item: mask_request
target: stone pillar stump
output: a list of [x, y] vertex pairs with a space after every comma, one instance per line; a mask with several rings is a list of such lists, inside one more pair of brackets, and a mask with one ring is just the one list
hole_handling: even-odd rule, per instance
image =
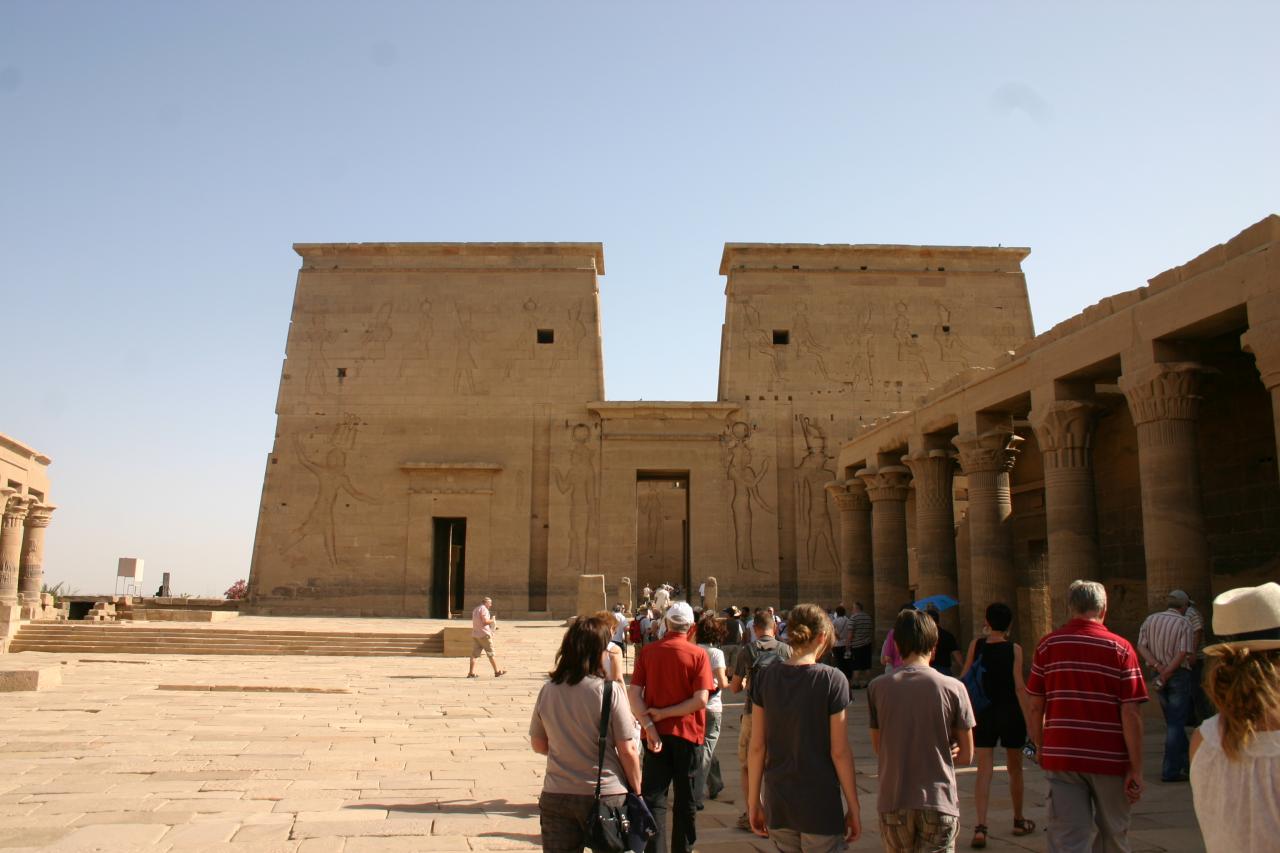
[[577, 616], [590, 616], [602, 611], [608, 611], [608, 606], [605, 583], [605, 576], [601, 574], [585, 574], [579, 576], [577, 603]]

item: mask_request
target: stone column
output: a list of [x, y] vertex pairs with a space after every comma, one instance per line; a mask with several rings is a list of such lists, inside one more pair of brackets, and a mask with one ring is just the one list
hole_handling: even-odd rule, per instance
[[825, 486], [835, 499], [839, 511], [840, 527], [841, 597], [844, 604], [849, 607], [860, 600], [868, 613], [874, 613], [875, 598], [872, 541], [872, 504], [868, 496], [866, 483], [856, 478], [845, 481], [834, 481]]
[[855, 475], [865, 483], [867, 494], [872, 506], [872, 555], [876, 643], [872, 656], [877, 656], [885, 635], [892, 627], [900, 606], [909, 601], [908, 566], [905, 505], [910, 486], [910, 470], [903, 466], [882, 466], [875, 469], [863, 469]]
[[[1280, 319], [1254, 326], [1251, 322], [1250, 329], [1241, 336], [1242, 349], [1254, 355], [1256, 365], [1264, 385], [1271, 395], [1273, 417], [1275, 424], [1275, 437], [1278, 448], [1280, 448]], [[1280, 451], [1275, 455], [1280, 463]]]
[[1199, 381], [1206, 368], [1191, 362], [1156, 364], [1119, 377], [1137, 433], [1148, 603], [1148, 612], [1164, 609], [1168, 591], [1182, 588], [1194, 601], [1210, 601], [1210, 556], [1201, 501], [1201, 483], [1198, 454]]
[[1099, 408], [1096, 404], [1084, 401], [1063, 400], [1051, 402], [1030, 414], [1043, 459], [1048, 560], [1049, 623], [1051, 628], [1066, 620], [1066, 596], [1070, 584], [1077, 579], [1099, 579], [1099, 549], [1092, 460], [1092, 447], [1094, 420]]
[[1009, 522], [1012, 512], [1009, 472], [1013, 469], [1021, 440], [1009, 427], [958, 436], [952, 440], [959, 450], [961, 467], [968, 480], [968, 512], [970, 547], [971, 600], [967, 603], [975, 636], [984, 621], [986, 606], [995, 601], [1002, 601], [1015, 608], [1017, 603], [1017, 577], [1013, 557], [1012, 533]]
[[43, 557], [45, 530], [49, 526], [51, 515], [56, 508], [52, 505], [33, 504], [30, 508], [24, 526], [24, 535], [21, 549], [19, 579], [19, 599], [22, 607], [36, 610], [40, 607], [40, 599], [43, 580]]
[[958, 585], [956, 572], [955, 527], [953, 500], [953, 475], [955, 464], [952, 453], [942, 450], [921, 450], [903, 457], [903, 462], [912, 471], [915, 494], [916, 525], [915, 541], [919, 574], [917, 593], [919, 598], [940, 594], [958, 598]]
[[6, 488], [0, 491], [0, 498], [4, 499], [3, 516], [0, 528], [0, 608], [17, 606], [18, 602], [18, 586], [24, 527], [24, 522], [31, 504], [30, 498], [17, 494], [14, 490]]

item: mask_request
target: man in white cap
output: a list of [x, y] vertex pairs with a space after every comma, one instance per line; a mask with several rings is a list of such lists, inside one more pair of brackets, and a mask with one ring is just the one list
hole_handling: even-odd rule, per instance
[[1190, 724], [1193, 705], [1192, 668], [1195, 658], [1194, 628], [1185, 615], [1191, 601], [1183, 590], [1173, 590], [1167, 595], [1167, 610], [1149, 615], [1140, 628], [1137, 651], [1155, 676], [1150, 686], [1155, 691], [1166, 720], [1166, 733], [1161, 782], [1186, 782], [1189, 778], [1189, 741], [1185, 728]]
[[[643, 796], [652, 811], [659, 830], [646, 849], [652, 853], [689, 853], [696, 839], [696, 804], [693, 785], [700, 747], [705, 739], [706, 718], [705, 709], [714, 683], [708, 654], [687, 638], [695, 615], [687, 602], [676, 602], [667, 609], [664, 618], [667, 631], [661, 639], [644, 647], [638, 655], [628, 694], [636, 717], [644, 725], [646, 746], [643, 765]], [[674, 786], [675, 800], [670, 845], [666, 835], [666, 818], [668, 810], [668, 789]]]

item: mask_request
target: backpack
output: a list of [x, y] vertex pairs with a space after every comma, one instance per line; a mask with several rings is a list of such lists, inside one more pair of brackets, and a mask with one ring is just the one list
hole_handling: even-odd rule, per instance
[[748, 691], [746, 707], [749, 711], [753, 705], [750, 693], [758, 682], [757, 678], [760, 672], [767, 667], [781, 660], [776, 644], [773, 649], [765, 649], [753, 643], [745, 647], [753, 657], [748, 674], [747, 683]]
[[973, 663], [968, 671], [961, 680], [965, 686], [970, 698], [972, 707], [975, 714], [980, 713], [991, 705], [991, 700], [986, 692], [984, 684], [986, 669], [982, 661], [982, 652], [985, 647], [985, 640], [979, 640], [975, 650], [975, 655]]
[[628, 625], [628, 637], [630, 642], [634, 644], [640, 644], [643, 639], [643, 633], [642, 622], [640, 618], [633, 618]]

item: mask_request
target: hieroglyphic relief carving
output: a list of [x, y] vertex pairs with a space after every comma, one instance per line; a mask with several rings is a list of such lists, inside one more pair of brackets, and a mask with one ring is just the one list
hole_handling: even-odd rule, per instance
[[334, 508], [339, 495], [344, 493], [357, 500], [368, 503], [377, 503], [376, 499], [362, 492], [354, 486], [346, 472], [347, 459], [346, 451], [339, 443], [354, 442], [355, 434], [354, 425], [345, 420], [336, 427], [331, 438], [331, 445], [322, 463], [310, 459], [299, 435], [294, 435], [294, 446], [298, 462], [317, 478], [317, 491], [315, 500], [304, 521], [294, 530], [292, 539], [281, 548], [281, 553], [287, 553], [313, 535], [321, 538], [330, 569], [335, 569], [338, 564]]
[[329, 393], [329, 365], [325, 350], [326, 345], [336, 340], [337, 334], [328, 328], [324, 315], [316, 313], [311, 315], [309, 325], [301, 332], [301, 340], [308, 345], [307, 352], [307, 365], [304, 382], [304, 388], [308, 394], [324, 395]]
[[729, 297], [741, 307], [743, 337], [746, 342], [747, 356], [749, 360], [753, 353], [764, 356], [770, 367], [770, 382], [768, 387], [772, 388], [772, 380], [781, 380], [781, 369], [778, 350], [773, 346], [770, 333], [762, 326], [759, 312], [748, 296]]
[[[408, 309], [416, 316], [417, 321], [411, 340], [411, 344], [408, 354], [415, 354], [424, 360], [430, 357], [431, 343], [434, 335], [433, 304], [431, 297], [424, 296], [418, 303], [416, 307]], [[403, 358], [398, 369], [398, 375], [403, 376], [405, 367], [409, 362], [409, 358]]]
[[591, 444], [591, 429], [584, 422], [573, 425], [570, 433], [572, 444], [569, 468], [566, 473], [556, 468], [554, 472], [557, 489], [568, 497], [569, 511], [568, 538], [569, 542], [568, 561], [570, 569], [580, 573], [585, 571], [587, 562], [587, 545], [590, 540], [592, 521], [596, 503], [596, 479], [595, 450]]
[[938, 317], [933, 330], [933, 338], [939, 352], [939, 359], [944, 362], [956, 362], [967, 368], [972, 366], [968, 348], [962, 336], [951, 326], [951, 308], [940, 300], [934, 302]]
[[588, 334], [587, 328], [583, 319], [584, 307], [584, 301], [579, 299], [568, 310], [569, 323], [564, 340], [558, 346], [557, 352], [552, 364], [552, 370], [558, 368], [561, 362], [576, 362], [579, 357], [581, 344]]
[[850, 379], [849, 384], [855, 388], [865, 383], [868, 388], [874, 387], [875, 378], [874, 363], [874, 337], [870, 330], [874, 307], [868, 304], [862, 311], [860, 320], [851, 339], [850, 344], [852, 350]]
[[504, 373], [504, 379], [510, 379], [514, 368], [517, 362], [523, 360], [533, 361], [535, 357], [535, 348], [537, 344], [537, 318], [538, 302], [530, 295], [522, 305], [522, 320], [520, 330], [512, 348], [512, 355], [507, 361]]
[[803, 538], [810, 570], [816, 570], [819, 551], [829, 558], [833, 568], [839, 565], [834, 542], [834, 528], [827, 499], [826, 485], [836, 479], [835, 471], [828, 465], [834, 458], [827, 454], [827, 440], [825, 431], [807, 416], [801, 414], [799, 418], [806, 445], [806, 452], [795, 467], [797, 473], [795, 479], [797, 528]]
[[792, 339], [797, 366], [806, 361], [811, 361], [815, 363], [819, 372], [827, 379], [831, 378], [826, 365], [823, 353], [829, 348], [819, 342], [810, 324], [807, 304], [802, 301], [797, 304], [794, 319], [794, 333]]
[[468, 306], [455, 303], [454, 312], [458, 330], [455, 359], [454, 392], [459, 394], [480, 395], [488, 392], [476, 382], [474, 371], [479, 368], [472, 349], [474, 344], [480, 342], [487, 333], [476, 329], [473, 322], [473, 310]]
[[393, 330], [390, 321], [392, 315], [393, 307], [390, 302], [384, 302], [377, 310], [373, 318], [366, 326], [362, 335], [361, 340], [366, 358], [375, 359], [385, 358], [386, 344], [393, 338]]
[[897, 361], [902, 362], [913, 362], [919, 367], [925, 381], [930, 381], [930, 373], [925, 359], [923, 350], [918, 340], [911, 332], [911, 320], [908, 313], [907, 305], [903, 302], [898, 302], [895, 307], [896, 314], [893, 326], [893, 334], [897, 347]]
[[[644, 536], [640, 547], [650, 563], [650, 569], [666, 570], [663, 563], [664, 549], [664, 518], [661, 497], [658, 484], [651, 482], [640, 483], [639, 510], [643, 525]], [[656, 561], [657, 567], [651, 564]]]
[[753, 430], [750, 425], [740, 420], [729, 424], [720, 439], [726, 467], [726, 476], [732, 485], [730, 508], [735, 534], [735, 564], [739, 570], [751, 572], [760, 572], [765, 570], [756, 566], [753, 550], [753, 507], [757, 507], [769, 513], [775, 512], [759, 492], [759, 485], [770, 469], [767, 457], [762, 461], [757, 472], [753, 465], [749, 441]]

